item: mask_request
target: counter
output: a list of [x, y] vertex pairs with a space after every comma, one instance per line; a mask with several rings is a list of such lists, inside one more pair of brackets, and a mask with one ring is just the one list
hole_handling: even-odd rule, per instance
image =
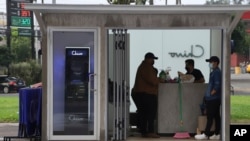
[[[157, 128], [159, 134], [170, 134], [178, 132], [182, 131], [181, 130], [180, 125], [179, 98], [178, 87], [178, 83], [163, 83], [159, 85], [158, 104], [158, 113], [157, 118], [158, 118], [157, 122], [158, 122]], [[190, 133], [196, 133], [196, 130], [198, 126], [198, 118], [201, 114], [200, 107], [201, 102], [202, 104], [204, 94], [207, 87], [207, 84], [203, 84], [199, 83], [198, 84], [188, 83], [183, 83], [182, 86], [182, 107], [183, 127], [184, 131], [186, 131]]]

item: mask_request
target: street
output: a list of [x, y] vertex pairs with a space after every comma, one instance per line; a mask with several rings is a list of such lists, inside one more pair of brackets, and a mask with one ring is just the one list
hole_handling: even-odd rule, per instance
[[7, 93], [9, 94], [0, 93], [0, 96], [3, 97], [7, 97], [18, 96], [18, 93]]
[[231, 74], [231, 86], [233, 86], [235, 95], [250, 95], [250, 74], [248, 73], [244, 73], [246, 74]]

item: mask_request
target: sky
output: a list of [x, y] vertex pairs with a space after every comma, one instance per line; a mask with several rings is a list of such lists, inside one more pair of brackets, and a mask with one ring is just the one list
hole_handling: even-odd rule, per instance
[[[54, 0], [57, 2], [55, 3], [62, 4], [108, 4], [107, 1], [108, 0]], [[194, 5], [198, 4], [201, 5], [205, 4], [206, 0], [181, 0], [183, 5]], [[6, 13], [6, 0], [0, 0], [0, 12], [2, 12]], [[154, 4], [157, 5], [165, 5], [166, 0], [154, 0]], [[174, 5], [176, 0], [167, 0], [169, 6], [170, 5]], [[47, 4], [51, 4], [53, 0], [42, 0]], [[41, 3], [43, 1], [41, 0], [37, 0], [37, 3]]]

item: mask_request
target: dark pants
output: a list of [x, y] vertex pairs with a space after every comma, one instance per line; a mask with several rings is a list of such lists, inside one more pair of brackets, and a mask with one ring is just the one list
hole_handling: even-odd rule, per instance
[[211, 136], [212, 135], [210, 131], [213, 123], [213, 118], [215, 121], [215, 133], [217, 136], [220, 132], [221, 125], [220, 108], [221, 100], [213, 100], [209, 101], [206, 101], [206, 108], [207, 118], [207, 122], [205, 130], [205, 134], [208, 136]]
[[137, 108], [138, 120], [139, 127], [142, 134], [143, 135], [149, 133], [154, 133], [154, 121], [156, 117], [157, 109], [157, 96], [152, 94], [140, 93], [132, 93], [132, 97], [134, 101]]

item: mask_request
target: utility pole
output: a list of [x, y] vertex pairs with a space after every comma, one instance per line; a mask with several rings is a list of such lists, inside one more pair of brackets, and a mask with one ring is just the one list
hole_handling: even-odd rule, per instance
[[[7, 15], [6, 13], [7, 19], [7, 24], [6, 37], [6, 41], [7, 47], [9, 50], [9, 55], [11, 55], [11, 35], [10, 37], [11, 33], [10, 24], [11, 24], [10, 13], [10, 1], [8, 0], [6, 0], [6, 11]], [[11, 63], [8, 63], [7, 67], [8, 73], [9, 76], [10, 74], [9, 68], [10, 64]]]
[[35, 44], [35, 38], [34, 40], [35, 36], [34, 23], [34, 18], [32, 13], [31, 22], [31, 32], [32, 30], [31, 39], [31, 53], [32, 59], [36, 59]]
[[149, 0], [149, 4], [152, 5], [154, 5], [154, 0]]
[[176, 5], [181, 5], [181, 0], [176, 0]]

